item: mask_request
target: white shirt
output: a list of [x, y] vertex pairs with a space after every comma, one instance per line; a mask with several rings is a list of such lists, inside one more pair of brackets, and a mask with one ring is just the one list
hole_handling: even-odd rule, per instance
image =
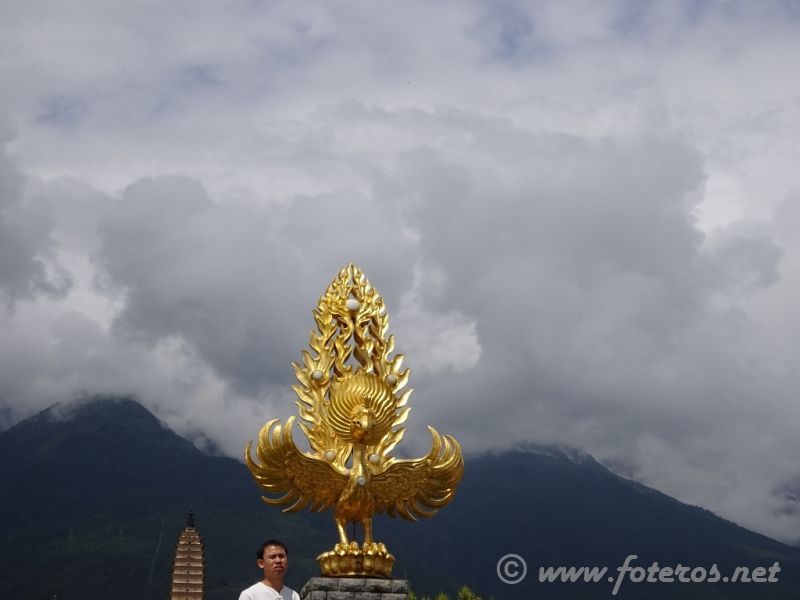
[[259, 582], [240, 592], [239, 600], [300, 600], [299, 594], [287, 586], [284, 585], [279, 593], [271, 587], [261, 582]]

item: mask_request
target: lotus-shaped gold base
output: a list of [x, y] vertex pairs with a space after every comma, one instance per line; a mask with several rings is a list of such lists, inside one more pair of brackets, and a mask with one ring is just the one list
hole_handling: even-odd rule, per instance
[[335, 577], [354, 576], [382, 577], [389, 578], [395, 559], [387, 550], [383, 543], [365, 543], [360, 547], [356, 541], [348, 544], [337, 543], [333, 550], [324, 552], [317, 557], [323, 576]]

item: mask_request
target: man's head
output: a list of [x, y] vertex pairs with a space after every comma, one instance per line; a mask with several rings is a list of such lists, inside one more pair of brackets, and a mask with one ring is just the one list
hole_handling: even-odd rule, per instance
[[257, 553], [257, 559], [263, 559], [265, 550], [269, 546], [274, 546], [279, 547], [283, 549], [285, 555], [288, 557], [288, 549], [284, 543], [279, 540], [275, 539], [270, 539], [265, 542], [258, 548]]
[[271, 539], [263, 543], [257, 552], [257, 563], [259, 568], [263, 570], [265, 582], [278, 591], [282, 588], [284, 575], [288, 566], [288, 551], [285, 545], [280, 540]]

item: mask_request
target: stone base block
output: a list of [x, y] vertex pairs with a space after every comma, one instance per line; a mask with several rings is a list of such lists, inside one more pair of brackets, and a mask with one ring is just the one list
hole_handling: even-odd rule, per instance
[[301, 600], [408, 600], [409, 592], [408, 580], [347, 577], [313, 577], [306, 582], [300, 593]]

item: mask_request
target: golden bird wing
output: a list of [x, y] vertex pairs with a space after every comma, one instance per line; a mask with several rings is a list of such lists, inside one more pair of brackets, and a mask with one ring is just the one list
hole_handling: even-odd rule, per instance
[[271, 420], [261, 429], [256, 452], [257, 462], [251, 458], [252, 441], [248, 442], [245, 452], [245, 461], [256, 483], [268, 494], [281, 494], [277, 497], [262, 496], [262, 500], [269, 505], [286, 506], [283, 512], [297, 512], [308, 506], [313, 511], [323, 510], [336, 503], [346, 483], [347, 478], [328, 462], [300, 451], [295, 446], [292, 436], [294, 417], [290, 417], [283, 428], [278, 419]]
[[383, 512], [393, 517], [397, 515], [413, 521], [419, 518], [432, 516], [442, 507], [451, 501], [455, 494], [456, 487], [462, 477], [464, 465], [460, 447], [457, 441], [450, 436], [442, 436], [432, 427], [428, 427], [432, 435], [433, 441], [431, 452], [425, 457], [413, 460], [397, 460], [384, 471], [374, 475], [369, 482], [370, 489], [374, 495], [376, 512]]

